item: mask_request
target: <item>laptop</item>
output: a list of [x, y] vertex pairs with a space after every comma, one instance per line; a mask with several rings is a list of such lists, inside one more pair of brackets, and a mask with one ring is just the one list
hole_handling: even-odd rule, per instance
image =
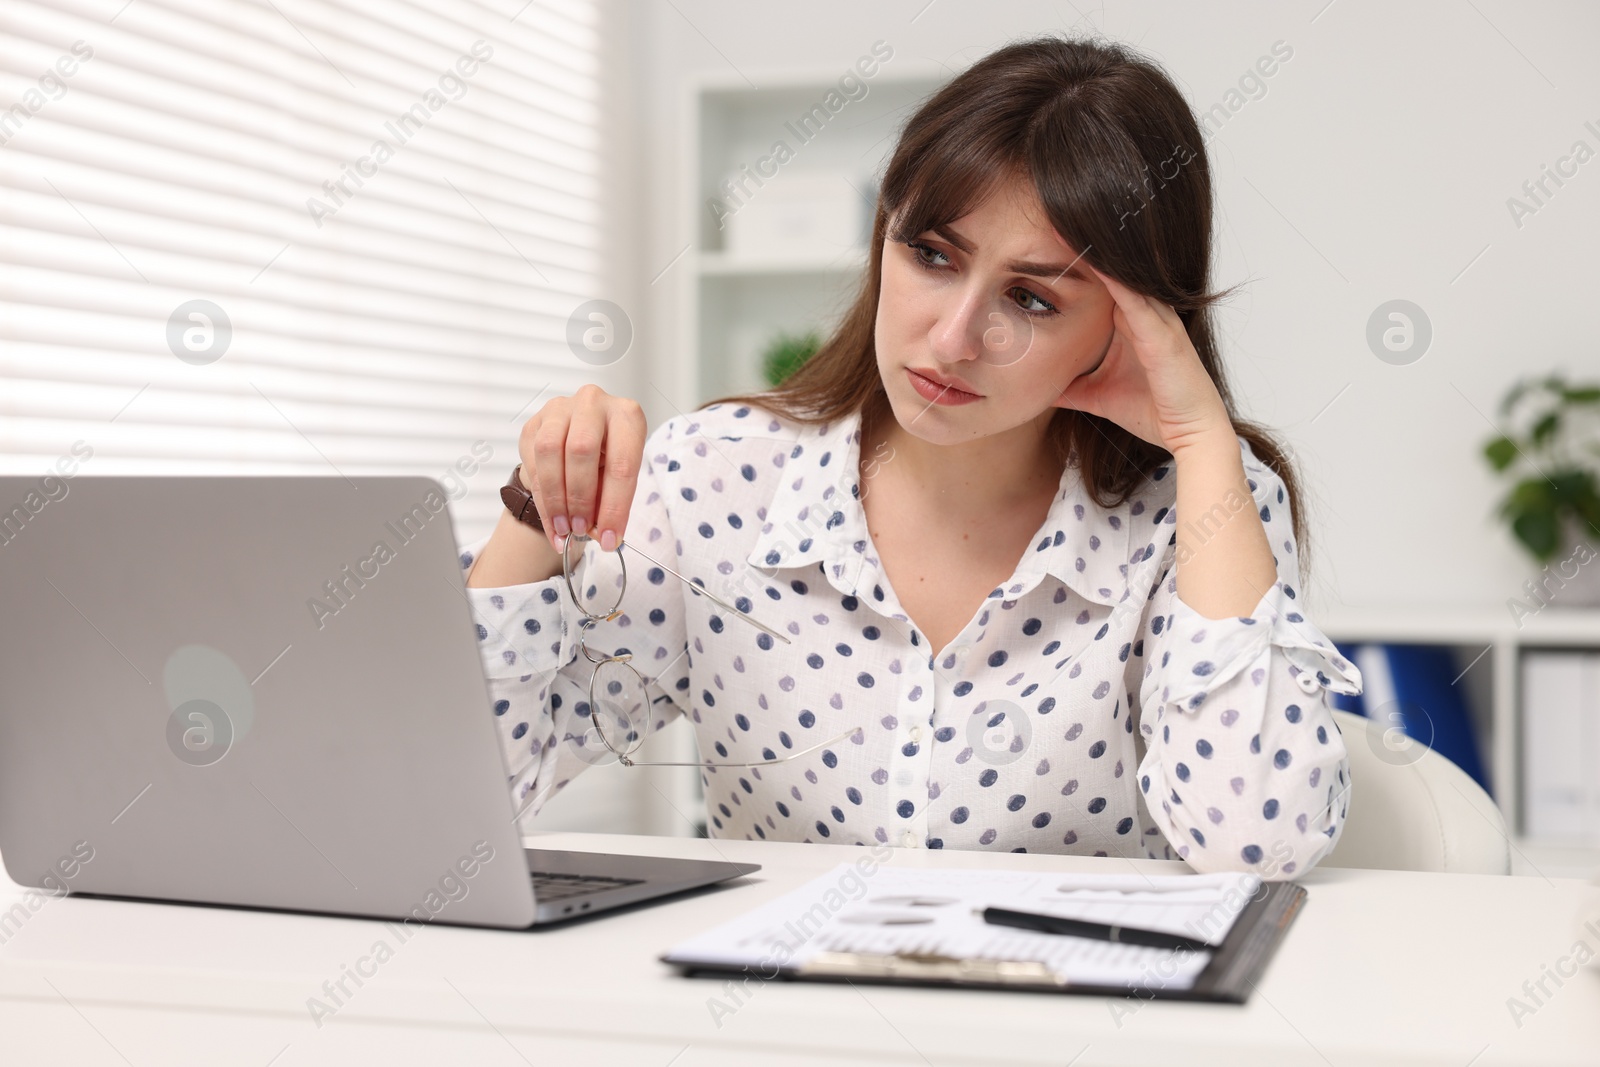
[[515, 819], [509, 774], [494, 723], [444, 486], [425, 477], [80, 477], [0, 477], [0, 856], [13, 881], [48, 891], [514, 929], [570, 919], [717, 883], [756, 871], [756, 865], [523, 848]]

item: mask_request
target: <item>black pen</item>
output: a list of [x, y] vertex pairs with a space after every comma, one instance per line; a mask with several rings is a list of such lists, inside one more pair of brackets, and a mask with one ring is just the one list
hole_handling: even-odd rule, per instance
[[1215, 946], [1161, 931], [1092, 922], [1050, 915], [1025, 912], [987, 906], [980, 913], [986, 923], [1049, 933], [1082, 937], [1140, 946], [1175, 950], [1214, 951]]

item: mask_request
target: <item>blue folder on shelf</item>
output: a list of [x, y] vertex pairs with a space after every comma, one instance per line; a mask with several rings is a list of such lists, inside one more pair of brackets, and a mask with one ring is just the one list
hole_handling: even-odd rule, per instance
[[[1447, 646], [1381, 643], [1363, 644], [1335, 642], [1341, 655], [1360, 666], [1365, 684], [1363, 694], [1352, 696], [1330, 692], [1331, 704], [1336, 708], [1391, 723], [1396, 714], [1405, 735], [1451, 760], [1491, 795], [1462, 688], [1456, 683], [1460, 672]], [[1370, 702], [1392, 692], [1382, 707], [1372, 707]], [[1378, 653], [1362, 655], [1364, 649]]]

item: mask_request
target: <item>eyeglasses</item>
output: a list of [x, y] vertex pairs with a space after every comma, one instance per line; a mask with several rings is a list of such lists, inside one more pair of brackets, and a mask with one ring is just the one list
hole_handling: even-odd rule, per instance
[[[859, 726], [794, 753], [752, 761], [640, 761], [632, 757], [652, 731], [664, 723], [653, 723], [646, 681], [631, 663], [632, 652], [619, 655], [596, 652], [587, 646], [587, 634], [598, 623], [611, 621], [622, 614], [621, 604], [627, 582], [627, 568], [621, 553], [625, 548], [687, 584], [690, 589], [783, 643], [790, 644], [789, 638], [757, 621], [660, 562], [621, 540], [616, 549], [620, 571], [616, 599], [602, 613], [586, 608], [574, 582], [573, 547], [592, 540], [586, 535], [573, 534], [568, 537], [563, 548], [563, 574], [574, 605], [584, 617], [578, 634], [578, 651], [595, 666], [589, 682], [589, 715], [593, 731], [605, 747], [625, 766], [759, 767], [786, 762], [840, 742], [862, 730]], [[593, 601], [597, 589], [591, 585], [587, 598]], [[580, 738], [580, 751], [586, 750]]]

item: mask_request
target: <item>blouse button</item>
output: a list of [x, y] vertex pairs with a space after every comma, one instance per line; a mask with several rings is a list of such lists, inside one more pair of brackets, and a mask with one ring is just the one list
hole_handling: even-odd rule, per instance
[[1311, 672], [1302, 670], [1297, 676], [1297, 681], [1303, 691], [1309, 694], [1313, 693], [1318, 689], [1319, 684], [1314, 676]]
[[914, 743], [919, 743], [922, 738], [922, 731], [920, 725], [912, 725], [909, 730], [909, 740]]
[[914, 832], [908, 830], [904, 835], [903, 839], [904, 847], [913, 848], [917, 846], [917, 839]]

